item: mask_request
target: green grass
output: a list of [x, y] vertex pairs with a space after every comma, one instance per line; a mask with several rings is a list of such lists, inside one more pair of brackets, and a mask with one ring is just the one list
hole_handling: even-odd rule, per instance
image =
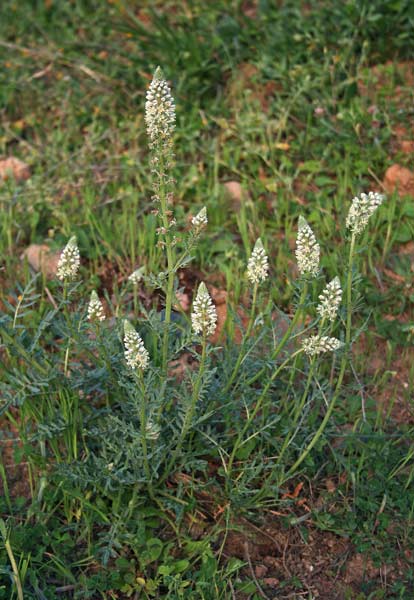
[[[298, 216], [304, 214], [322, 244], [322, 264], [327, 280], [345, 270], [345, 243], [337, 224], [344, 221], [353, 195], [380, 187], [386, 168], [395, 162], [413, 169], [412, 155], [392, 151], [394, 128], [413, 122], [413, 89], [404, 80], [396, 63], [414, 60], [414, 9], [410, 0], [344, 3], [330, 2], [258, 2], [254, 16], [247, 15], [246, 4], [238, 1], [145, 3], [116, 1], [26, 2], [7, 0], [0, 6], [0, 154], [16, 156], [30, 165], [30, 181], [0, 183], [0, 303], [14, 307], [30, 276], [19, 256], [30, 243], [45, 243], [59, 251], [71, 235], [76, 233], [83, 258], [83, 295], [95, 287], [117, 307], [123, 282], [133, 269], [144, 263], [148, 272], [157, 273], [163, 264], [156, 237], [144, 116], [145, 90], [158, 63], [171, 82], [177, 105], [175, 216], [179, 225], [206, 204], [210, 227], [198, 247], [189, 280], [203, 279], [229, 291], [232, 304], [246, 300], [242, 281], [247, 257], [259, 235], [271, 257], [272, 298], [286, 313], [292, 309], [296, 278], [293, 248]], [[162, 507], [142, 502], [133, 521], [121, 527], [123, 499], [72, 498], [57, 474], [53, 476], [40, 503], [4, 493], [0, 506], [27, 598], [203, 598], [261, 597], [245, 556], [229, 556], [223, 543], [229, 532], [243, 528], [236, 515], [264, 527], [273, 509], [284, 514], [278, 525], [307, 541], [310, 532], [329, 531], [349, 541], [353, 552], [367, 554], [375, 565], [400, 563], [403, 574], [387, 580], [376, 577], [344, 592], [344, 598], [411, 598], [413, 594], [413, 385], [412, 355], [413, 327], [412, 254], [401, 255], [400, 244], [413, 240], [414, 226], [413, 198], [391, 194], [363, 237], [367, 259], [362, 265], [361, 288], [364, 302], [354, 318], [359, 326], [370, 317], [362, 348], [357, 344], [353, 363], [359, 379], [336, 409], [326, 431], [293, 482], [304, 481], [312, 518], [301, 522], [302, 508], [276, 488], [274, 498], [258, 498], [254, 507], [248, 493], [236, 493], [229, 499], [220, 491], [212, 508], [203, 493], [218, 479], [195, 477], [166, 489]], [[8, 553], [0, 546], [0, 598], [17, 598]], [[30, 291], [46, 314], [49, 294], [57, 298], [56, 285], [39, 278]], [[305, 579], [284, 575], [277, 593], [299, 593], [306, 588]], [[242, 198], [232, 199], [224, 183], [237, 180], [243, 189]], [[29, 441], [15, 448], [15, 461], [24, 463], [31, 450]], [[40, 318], [30, 306], [23, 306], [23, 314], [34, 331]], [[73, 415], [73, 394], [59, 396], [60, 405]], [[28, 387], [34, 382], [32, 370], [18, 372]], [[338, 481], [332, 494], [323, 489], [326, 477]], [[46, 468], [42, 456], [33, 453], [39, 474]], [[10, 433], [3, 417], [2, 447]], [[366, 421], [363, 417], [359, 386], [363, 388]], [[241, 474], [241, 490], [252, 473]], [[220, 455], [215, 456], [211, 469], [219, 469]], [[55, 447], [54, 461], [60, 462], [61, 448]], [[385, 396], [388, 403], [383, 413], [378, 404]], [[66, 439], [71, 460], [77, 453]], [[164, 515], [177, 527], [174, 536]], [[194, 535], [190, 525], [201, 528], [201, 535]]]

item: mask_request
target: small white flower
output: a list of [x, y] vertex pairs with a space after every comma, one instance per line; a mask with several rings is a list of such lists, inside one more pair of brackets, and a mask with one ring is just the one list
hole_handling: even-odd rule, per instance
[[268, 272], [269, 268], [268, 263], [268, 258], [260, 238], [256, 242], [252, 253], [248, 261], [247, 272], [247, 277], [253, 284], [263, 282], [268, 276]]
[[88, 319], [91, 321], [101, 321], [105, 320], [105, 316], [104, 309], [102, 303], [97, 294], [96, 291], [92, 291], [88, 308]]
[[151, 83], [146, 95], [145, 114], [145, 119], [147, 127], [147, 132], [152, 146], [160, 142], [164, 142], [170, 140], [174, 132], [175, 126], [175, 107], [173, 98], [169, 87], [164, 77], [162, 70], [159, 66], [155, 72]]
[[296, 256], [299, 272], [304, 275], [316, 276], [319, 269], [320, 247], [312, 230], [305, 219], [300, 215], [298, 226], [298, 232], [296, 244]]
[[143, 371], [149, 366], [149, 354], [145, 347], [141, 337], [128, 320], [124, 320], [124, 334], [125, 356], [126, 361], [129, 367], [134, 370], [139, 369]]
[[339, 277], [335, 277], [325, 288], [319, 296], [319, 300], [320, 302], [316, 309], [318, 313], [322, 318], [326, 318], [330, 321], [334, 320], [337, 314], [342, 298], [342, 291]]
[[145, 435], [146, 439], [151, 440], [157, 440], [160, 434], [160, 427], [150, 419], [149, 419], [146, 424], [145, 429]]
[[191, 221], [194, 228], [198, 231], [199, 231], [203, 228], [208, 224], [207, 212], [206, 207], [203, 207], [198, 213], [196, 216], [192, 217]]
[[342, 347], [343, 343], [336, 338], [327, 336], [317, 336], [312, 336], [306, 339], [302, 343], [302, 347], [305, 353], [309, 356], [315, 356], [321, 353], [335, 351]]
[[384, 199], [384, 196], [376, 192], [370, 192], [368, 194], [361, 193], [359, 197], [354, 197], [346, 220], [346, 226], [353, 234], [358, 235], [362, 233], [366, 227], [371, 216], [382, 203]]
[[75, 279], [80, 266], [80, 255], [77, 243], [76, 236], [72, 236], [62, 252], [57, 265], [57, 277], [62, 281]]
[[193, 305], [193, 311], [191, 315], [192, 326], [195, 333], [209, 336], [213, 334], [216, 328], [217, 318], [217, 313], [204, 282], [201, 282], [198, 289], [196, 298]]
[[140, 282], [143, 276], [144, 270], [145, 272], [145, 267], [141, 267], [137, 269], [133, 272], [133, 273], [129, 275], [128, 280], [129, 281], [135, 286]]

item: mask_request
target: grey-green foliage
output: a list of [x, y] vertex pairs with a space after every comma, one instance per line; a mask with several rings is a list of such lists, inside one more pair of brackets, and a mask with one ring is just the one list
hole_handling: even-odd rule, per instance
[[[145, 393], [141, 390], [123, 357], [121, 321], [114, 317], [94, 326], [86, 320], [86, 307], [79, 289], [75, 284], [65, 301], [62, 296], [57, 309], [44, 308], [43, 315], [37, 314], [34, 302], [40, 300], [32, 282], [26, 301], [31, 310], [20, 314], [15, 328], [11, 313], [3, 315], [1, 325], [2, 339], [12, 340], [7, 346], [9, 358], [5, 363], [5, 376], [1, 384], [2, 395], [9, 405], [23, 406], [29, 444], [47, 443], [49, 461], [59, 446], [58, 475], [64, 478], [63, 486], [69, 490], [74, 484], [77, 488], [111, 495], [136, 484], [145, 496], [148, 482], [144, 467], [141, 424], [141, 407], [146, 407], [148, 459], [153, 486], [178, 471], [207, 473], [208, 460], [227, 462], [237, 433], [254, 407], [272, 370], [291, 353], [295, 345], [293, 341], [276, 361], [270, 360], [270, 351], [281, 339], [280, 325], [290, 320], [272, 320], [274, 308], [271, 304], [255, 319], [254, 336], [245, 341], [242, 366], [233, 387], [224, 391], [241, 347], [225, 335], [220, 346], [210, 346], [207, 353], [207, 367], [201, 383], [189, 434], [173, 465], [169, 460], [177, 445], [191, 400], [191, 394], [198, 376], [199, 346], [185, 321], [177, 314], [171, 323], [169, 363], [188, 355], [183, 372], [177, 374], [172, 364], [166, 378], [162, 378], [156, 354], [151, 356], [151, 364], [145, 375]], [[276, 482], [284, 467], [263, 459], [267, 455], [275, 455], [289, 429], [292, 409], [304, 386], [308, 365], [302, 360], [291, 365], [270, 387], [267, 401], [242, 443], [236, 458], [243, 466], [237, 494], [249, 495], [266, 473]], [[298, 429], [293, 438], [289, 452], [302, 445], [309, 433], [307, 423], [308, 416], [330, 390], [322, 368], [312, 384]], [[165, 324], [161, 314], [152, 309], [138, 325], [148, 349], [158, 348]], [[77, 438], [79, 446], [76, 457], [61, 444], [69, 433]], [[70, 413], [76, 400], [76, 417], [67, 413], [65, 395], [71, 398]], [[264, 375], [250, 386], [247, 381], [262, 370]], [[59, 288], [55, 288], [55, 297], [59, 298]]]

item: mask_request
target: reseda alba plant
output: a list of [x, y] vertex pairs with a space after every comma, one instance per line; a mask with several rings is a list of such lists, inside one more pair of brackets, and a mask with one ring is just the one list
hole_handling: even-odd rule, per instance
[[[19, 295], [24, 299], [0, 318], [0, 334], [7, 353], [7, 377], [1, 385], [6, 408], [20, 406], [21, 418], [15, 419], [27, 448], [32, 448], [29, 460], [33, 497], [40, 501], [45, 488], [58, 478], [68, 521], [93, 509], [89, 508], [105, 499], [115, 512], [106, 541], [106, 560], [114, 553], [113, 541], [140, 505], [149, 501], [178, 511], [184, 502], [184, 489], [170, 490], [180, 472], [187, 471], [195, 485], [205, 486], [210, 479], [232, 505], [255, 506], [269, 498], [277, 500], [280, 487], [307, 460], [323, 434], [343, 388], [353, 336], [352, 323], [358, 278], [356, 269], [357, 245], [371, 217], [384, 199], [375, 191], [354, 198], [345, 224], [349, 235], [347, 271], [322, 284], [320, 243], [304, 217], [299, 217], [295, 252], [299, 276], [294, 286], [295, 311], [283, 329], [273, 317], [276, 308], [268, 299], [272, 265], [261, 239], [257, 239], [246, 265], [246, 288], [251, 292], [248, 318], [240, 343], [223, 335], [220, 347], [209, 342], [217, 327], [217, 313], [206, 283], [200, 282], [195, 290], [191, 316], [179, 307], [177, 272], [187, 266], [200, 236], [209, 228], [206, 206], [195, 212], [188, 233], [179, 231], [174, 215], [173, 139], [176, 123], [174, 99], [162, 72], [158, 67], [148, 91], [144, 114], [149, 140], [154, 209], [159, 219], [158, 237], [164, 260], [159, 273], [146, 275], [144, 266], [138, 266], [125, 283], [124, 299], [132, 286], [134, 300], [115, 307], [102, 301], [94, 289], [86, 302], [80, 280], [80, 255], [75, 236], [71, 238], [62, 253], [57, 270], [59, 285], [52, 310], [37, 292], [35, 280]], [[137, 291], [141, 285], [159, 289], [165, 308], [161, 311], [142, 307]], [[185, 353], [192, 357], [192, 365], [180, 378], [173, 372], [173, 364]]]

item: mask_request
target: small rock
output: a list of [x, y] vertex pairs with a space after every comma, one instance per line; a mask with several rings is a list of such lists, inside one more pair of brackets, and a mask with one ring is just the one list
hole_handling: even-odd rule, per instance
[[211, 296], [216, 309], [217, 317], [217, 324], [216, 329], [212, 336], [211, 335], [209, 339], [212, 344], [218, 343], [222, 333], [225, 323], [227, 316], [227, 292], [224, 290], [220, 290], [211, 285], [210, 290]]
[[51, 278], [55, 277], [60, 256], [60, 252], [52, 252], [48, 246], [44, 244], [31, 244], [22, 254], [20, 258], [23, 260], [26, 258], [30, 266], [36, 271], [42, 271], [46, 277]]
[[255, 574], [257, 578], [261, 579], [267, 574], [268, 570], [268, 568], [264, 565], [256, 565], [255, 568]]
[[265, 578], [263, 579], [263, 583], [267, 586], [276, 588], [277, 587], [278, 587], [280, 582], [277, 578], [271, 577], [267, 578]]
[[278, 561], [275, 557], [268, 555], [263, 558], [263, 562], [269, 567], [275, 568], [279, 566], [279, 562]]
[[236, 181], [230, 181], [223, 184], [226, 189], [229, 195], [234, 202], [241, 202], [241, 201], [243, 197], [243, 191], [242, 187], [240, 183]]
[[188, 311], [191, 305], [190, 298], [188, 294], [187, 293], [178, 291], [176, 294], [176, 298], [182, 310], [187, 311]]
[[397, 190], [400, 195], [410, 195], [414, 196], [414, 173], [408, 169], [397, 164], [395, 164], [390, 167], [386, 171], [383, 184], [385, 189], [389, 194]]
[[410, 154], [414, 154], [414, 141], [408, 140], [402, 140], [400, 143], [400, 148], [403, 153]]
[[[216, 344], [220, 342], [227, 316], [227, 302], [228, 294], [225, 290], [219, 289], [213, 286], [209, 286], [209, 290], [217, 313], [217, 326], [215, 332], [209, 339], [212, 344]], [[238, 308], [238, 315], [242, 322], [244, 327], [247, 327], [248, 320], [248, 316], [242, 308]], [[236, 326], [234, 334], [234, 340], [237, 344], [241, 343], [243, 336], [241, 329]]]
[[168, 376], [172, 377], [177, 379], [177, 381], [181, 382], [189, 371], [194, 371], [198, 366], [198, 362], [193, 359], [193, 355], [188, 352], [184, 352], [179, 358], [169, 362], [168, 365]]
[[328, 478], [325, 483], [327, 491], [330, 493], [334, 493], [336, 490], [336, 485], [332, 479]]
[[364, 580], [372, 580], [377, 578], [379, 574], [379, 569], [374, 566], [372, 560], [361, 554], [355, 554], [348, 562], [346, 566], [346, 571], [344, 577], [344, 581], [347, 583], [358, 583]]
[[14, 157], [10, 157], [5, 159], [0, 160], [0, 180], [6, 180], [10, 178], [14, 178], [17, 182], [27, 180], [30, 176], [30, 170], [27, 164], [20, 160]]

